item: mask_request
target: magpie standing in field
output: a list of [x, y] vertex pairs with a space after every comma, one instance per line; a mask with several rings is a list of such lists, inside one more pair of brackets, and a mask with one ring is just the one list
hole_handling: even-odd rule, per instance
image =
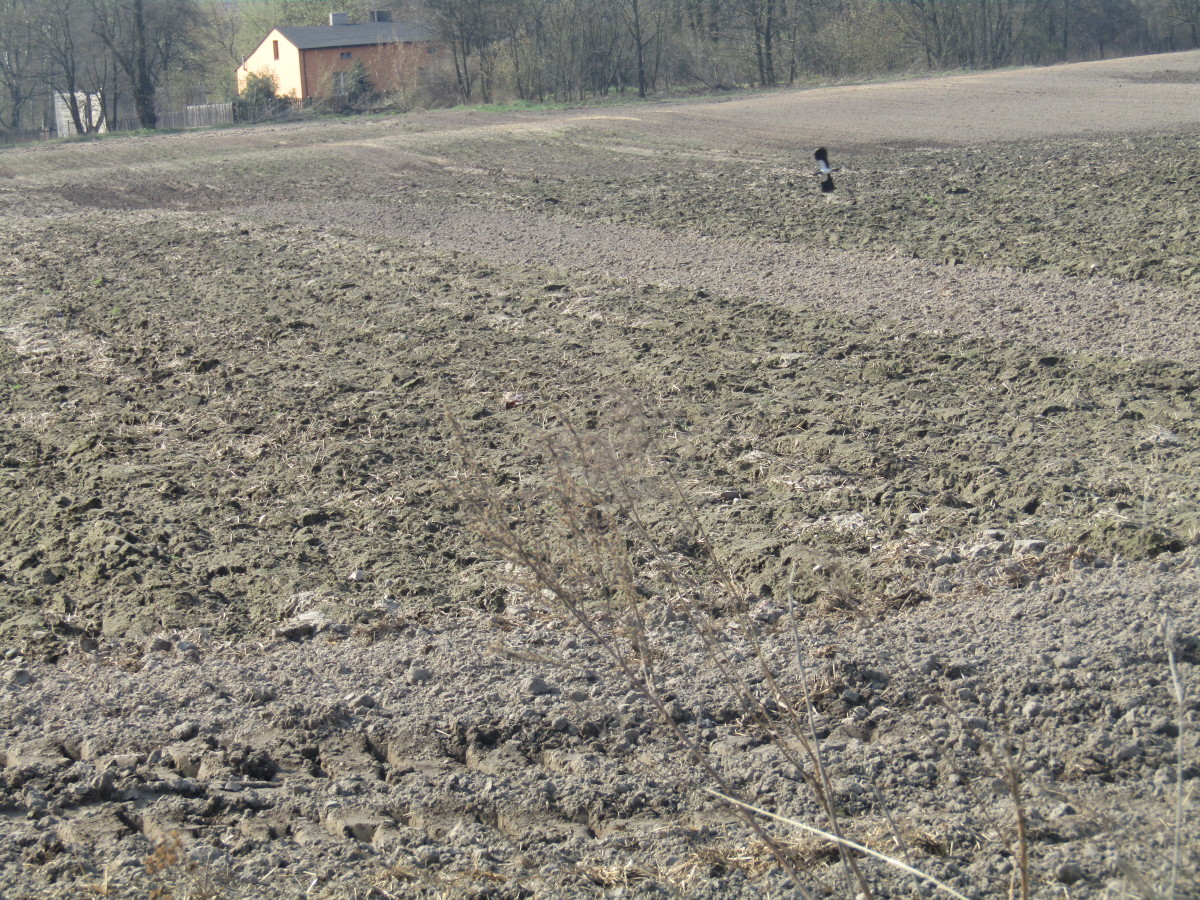
[[818, 147], [813, 155], [819, 165], [819, 173], [821, 177], [820, 186], [822, 193], [832, 193], [835, 189], [834, 182], [832, 176], [832, 170], [829, 164], [827, 150], [823, 147]]

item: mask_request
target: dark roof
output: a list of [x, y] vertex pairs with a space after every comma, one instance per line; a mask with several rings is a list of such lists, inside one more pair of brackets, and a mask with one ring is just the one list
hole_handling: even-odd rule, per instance
[[362, 46], [406, 42], [427, 42], [436, 40], [436, 34], [426, 26], [397, 23], [372, 23], [368, 24], [303, 27], [280, 27], [276, 29], [282, 36], [299, 49], [316, 49], [355, 46]]

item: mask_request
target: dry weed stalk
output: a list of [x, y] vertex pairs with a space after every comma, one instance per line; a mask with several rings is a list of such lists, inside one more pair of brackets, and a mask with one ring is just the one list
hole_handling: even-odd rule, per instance
[[[1166, 617], [1159, 627], [1159, 636], [1163, 642], [1166, 653], [1171, 692], [1176, 715], [1175, 754], [1175, 779], [1174, 818], [1170, 840], [1171, 854], [1166, 860], [1168, 872], [1166, 885], [1155, 885], [1131, 863], [1123, 862], [1120, 866], [1123, 875], [1133, 886], [1138, 895], [1146, 900], [1174, 900], [1178, 896], [1180, 874], [1183, 863], [1183, 835], [1187, 793], [1184, 787], [1185, 778], [1187, 689], [1179, 667], [1176, 652], [1177, 637], [1172, 621]], [[1115, 830], [1119, 825], [1114, 823], [1109, 826]]]
[[[645, 614], [643, 589], [637, 576], [631, 544], [648, 550], [683, 594], [691, 594], [696, 587], [675, 564], [668, 564], [638, 514], [633, 482], [608, 436], [591, 441], [569, 424], [557, 435], [546, 435], [544, 450], [550, 473], [537, 500], [550, 518], [549, 533], [533, 536], [521, 531], [498, 495], [496, 482], [472, 452], [459, 422], [450, 420], [461, 462], [461, 475], [451, 488], [467, 521], [487, 544], [514, 568], [529, 591], [550, 595], [606, 655], [631, 687], [645, 695], [675, 739], [688, 750], [689, 756], [728, 795], [733, 790], [705, 754], [697, 739], [682, 729], [668, 709], [656, 672], [656, 659]], [[747, 825], [766, 846], [803, 896], [808, 897], [793, 863], [752, 814], [735, 807]], [[719, 651], [718, 666], [735, 684], [744, 683], [723, 651]], [[711, 627], [705, 629], [707, 643], [714, 643]]]
[[147, 874], [155, 884], [148, 894], [149, 900], [209, 900], [223, 895], [210, 868], [189, 856], [179, 832], [174, 832], [155, 843], [153, 851], [144, 861], [144, 867]]
[[997, 747], [993, 747], [993, 752], [998, 754], [998, 763], [1001, 769], [1005, 785], [1013, 802], [1017, 834], [1017, 867], [1021, 900], [1029, 900], [1030, 894], [1029, 865], [1029, 846], [1025, 808], [1023, 800], [1021, 772], [1018, 757], [1010, 743], [1002, 740]]
[[759, 815], [779, 821], [829, 840], [846, 849], [852, 849], [875, 858], [941, 890], [958, 900], [971, 900], [938, 879], [912, 867], [902, 861], [845, 838], [787, 817], [780, 816], [707, 788], [709, 793], [719, 797], [732, 804], [744, 807]]
[[[727, 801], [806, 898], [791, 852], [765, 830], [754, 807], [739, 800], [702, 747], [698, 736], [687, 733], [670, 713], [657, 673], [657, 649], [646, 616], [646, 601], [653, 593], [640, 582], [638, 563], [650, 564], [665, 583], [659, 593], [684, 599], [679, 611], [702, 641], [708, 657], [743, 710], [808, 785], [829, 822], [828, 830], [814, 830], [835, 843], [849, 894], [872, 898], [872, 890], [858, 863], [857, 845], [844, 837], [817, 735], [813, 699], [797, 626], [798, 611], [793, 600], [790, 610], [800, 685], [782, 685], [759, 641], [757, 627], [746, 613], [744, 596], [728, 566], [722, 565], [695, 510], [679, 485], [667, 477], [652, 489], [642, 483], [653, 478], [654, 465], [647, 446], [635, 436], [645, 430], [640, 417], [634, 415], [635, 430], [581, 432], [568, 423], [545, 437], [542, 454], [548, 470], [544, 484], [522, 479], [527, 507], [518, 514], [501, 495], [502, 480], [491, 476], [472, 450], [460, 423], [451, 420], [461, 466], [451, 490], [464, 517], [489, 547], [514, 569], [528, 591], [551, 597], [590, 637], [632, 687], [646, 696], [665, 726], [717, 788], [710, 793]], [[684, 562], [665, 551], [640, 513], [652, 492], [673, 502], [676, 524], [685, 524], [699, 559]], [[758, 672], [770, 695], [764, 699], [751, 685], [746, 673], [726, 647], [730, 620], [750, 644]], [[528, 520], [539, 515], [545, 519], [540, 528]], [[714, 610], [727, 616], [718, 622]]]
[[1176, 765], [1175, 782], [1176, 786], [1175, 817], [1168, 898], [1174, 900], [1178, 886], [1178, 878], [1181, 865], [1182, 838], [1185, 801], [1184, 790], [1184, 779], [1186, 690], [1180, 674], [1175, 652], [1175, 636], [1172, 624], [1169, 620], [1164, 620], [1162, 627], [1163, 639], [1165, 644], [1173, 694], [1176, 706], [1177, 729], [1176, 740]]
[[989, 811], [988, 805], [973, 787], [971, 777], [956, 764], [952, 757], [946, 757], [953, 770], [974, 799], [976, 808], [984, 813], [999, 841], [1016, 862], [1009, 890], [1009, 897], [1030, 900], [1030, 866], [1028, 820], [1026, 810], [1024, 785], [1021, 773], [1021, 749], [1010, 736], [1004, 735], [996, 739], [991, 739], [979, 734], [957, 709], [944, 700], [941, 705], [978, 744], [980, 758], [990, 758], [993, 772], [997, 772], [1013, 805], [1015, 836]]

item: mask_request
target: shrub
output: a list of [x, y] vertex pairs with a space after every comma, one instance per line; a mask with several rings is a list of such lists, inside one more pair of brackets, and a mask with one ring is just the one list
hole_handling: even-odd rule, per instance
[[260, 122], [279, 116], [287, 109], [289, 104], [286, 98], [280, 98], [277, 93], [278, 87], [274, 74], [264, 71], [250, 74], [246, 80], [245, 86], [240, 96], [234, 103], [234, 117], [236, 122]]

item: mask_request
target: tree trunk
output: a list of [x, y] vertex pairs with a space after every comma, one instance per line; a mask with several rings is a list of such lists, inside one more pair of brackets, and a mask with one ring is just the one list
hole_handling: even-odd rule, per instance
[[644, 99], [647, 95], [647, 84], [645, 58], [645, 43], [642, 31], [640, 0], [630, 0], [629, 4], [631, 12], [630, 28], [635, 47], [638, 85], [638, 97]]
[[158, 119], [155, 107], [155, 89], [150, 73], [144, 12], [144, 0], [134, 0], [133, 10], [134, 14], [133, 26], [134, 56], [133, 88], [135, 106], [141, 127], [145, 129], [156, 129]]
[[1062, 41], [1062, 61], [1066, 63], [1069, 59], [1069, 43], [1070, 21], [1070, 8], [1071, 0], [1063, 0], [1063, 18]]

